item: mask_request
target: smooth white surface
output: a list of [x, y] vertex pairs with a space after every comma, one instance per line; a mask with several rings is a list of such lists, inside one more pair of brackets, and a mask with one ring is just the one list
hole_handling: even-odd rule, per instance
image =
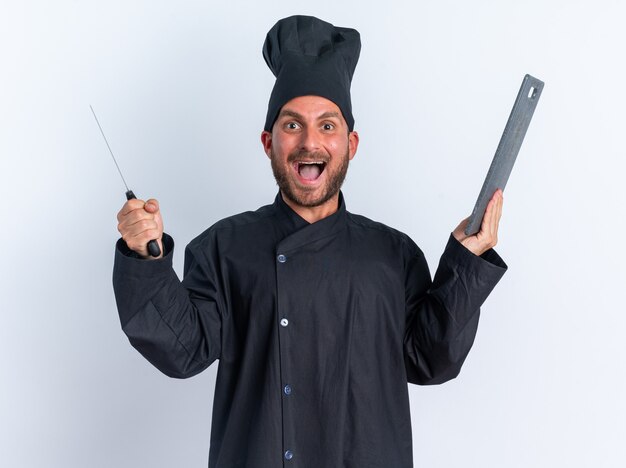
[[498, 249], [511, 268], [485, 304], [476, 343], [459, 378], [441, 387], [411, 387], [415, 467], [620, 467], [626, 464], [626, 384], [624, 236], [624, 117], [626, 70], [623, 58], [625, 8], [619, 1], [435, 2], [180, 2], [146, 1], [66, 2], [3, 2], [0, 8], [0, 240], [3, 247], [0, 342], [0, 458], [6, 467], [203, 467], [207, 464], [215, 365], [193, 380], [177, 381], [163, 376], [130, 347], [119, 326], [111, 284], [113, 246], [117, 236], [115, 215], [124, 201], [124, 190], [88, 107], [93, 104], [130, 186], [139, 197], [154, 196], [160, 199], [167, 229], [176, 239], [175, 269], [182, 272], [182, 247], [219, 218], [271, 202], [277, 190], [259, 140], [273, 79], [260, 54], [265, 34], [278, 18], [293, 14], [309, 14], [361, 31], [363, 47], [352, 90], [354, 113], [362, 141], [344, 187], [348, 209], [406, 231], [422, 247], [434, 270], [449, 233], [471, 210], [525, 72], [547, 83], [508, 185]]

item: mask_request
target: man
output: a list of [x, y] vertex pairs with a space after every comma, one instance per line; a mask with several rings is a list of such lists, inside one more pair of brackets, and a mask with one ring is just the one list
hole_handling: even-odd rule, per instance
[[[462, 233], [466, 220], [454, 231], [443, 254], [433, 282], [421, 251], [407, 235], [347, 211], [340, 188], [359, 142], [351, 110], [349, 88], [361, 46], [357, 31], [338, 27], [311, 17], [296, 16], [280, 20], [269, 32], [264, 45], [264, 57], [277, 78], [270, 100], [262, 142], [280, 190], [273, 204], [220, 221], [192, 241], [186, 248], [184, 279], [181, 284], [172, 268], [173, 239], [164, 232], [157, 200], [128, 200], [118, 215], [121, 238], [116, 249], [114, 284], [122, 326], [134, 347], [166, 375], [179, 378], [194, 376], [219, 358], [213, 413], [209, 466], [217, 468], [252, 467], [412, 467], [412, 443], [407, 382], [435, 385], [456, 377], [472, 344], [478, 323], [479, 308], [507, 268], [494, 250], [502, 205], [501, 191], [493, 195], [479, 234], [467, 237]], [[145, 244], [156, 238], [164, 254], [150, 261]]]

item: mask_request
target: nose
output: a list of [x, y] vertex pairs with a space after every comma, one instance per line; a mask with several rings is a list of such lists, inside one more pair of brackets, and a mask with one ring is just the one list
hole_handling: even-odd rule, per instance
[[313, 128], [309, 127], [305, 128], [301, 134], [300, 147], [301, 150], [309, 152], [313, 152], [319, 150], [321, 146], [319, 137], [318, 132]]

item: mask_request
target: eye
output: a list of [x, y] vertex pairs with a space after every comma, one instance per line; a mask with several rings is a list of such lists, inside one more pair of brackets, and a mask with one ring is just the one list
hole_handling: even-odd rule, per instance
[[324, 130], [329, 131], [334, 129], [336, 127], [331, 123], [324, 123], [322, 127]]
[[292, 121], [285, 123], [285, 128], [289, 130], [295, 130], [299, 128], [299, 126], [297, 122]]

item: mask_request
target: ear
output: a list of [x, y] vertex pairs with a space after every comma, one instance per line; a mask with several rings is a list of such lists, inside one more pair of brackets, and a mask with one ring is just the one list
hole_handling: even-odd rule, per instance
[[357, 132], [353, 131], [349, 133], [349, 160], [353, 159], [356, 153], [358, 147], [359, 141], [359, 136]]
[[261, 133], [261, 140], [263, 147], [264, 150], [268, 158], [271, 158], [272, 135], [272, 133], [265, 130]]

